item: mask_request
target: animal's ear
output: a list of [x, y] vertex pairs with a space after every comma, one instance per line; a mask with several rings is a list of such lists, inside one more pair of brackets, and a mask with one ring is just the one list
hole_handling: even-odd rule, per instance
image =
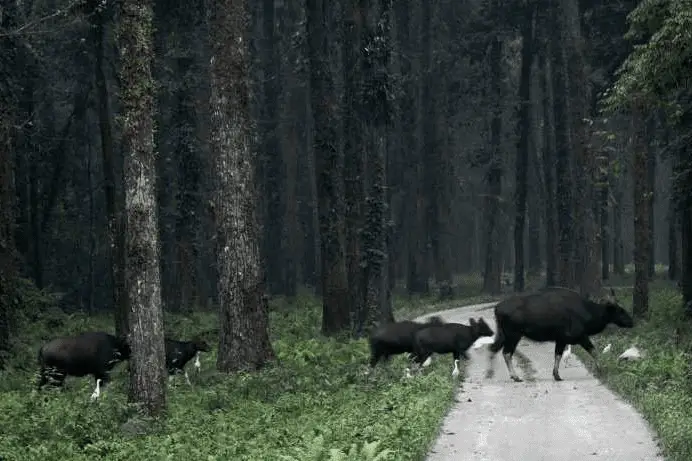
[[469, 325], [472, 326], [472, 327], [477, 325], [477, 323], [476, 319], [472, 318], [470, 318], [469, 321]]

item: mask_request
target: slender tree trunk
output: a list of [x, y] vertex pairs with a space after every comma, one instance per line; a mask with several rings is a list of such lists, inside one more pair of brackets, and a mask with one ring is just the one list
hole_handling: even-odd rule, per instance
[[502, 125], [502, 56], [503, 44], [500, 38], [496, 36], [491, 45], [490, 59], [491, 69], [491, 96], [494, 102], [491, 116], [490, 129], [490, 144], [489, 161], [485, 177], [487, 190], [484, 207], [485, 217], [484, 242], [485, 256], [483, 278], [483, 293], [501, 293], [502, 252], [499, 227], [501, 223], [501, 209], [500, 205], [502, 190], [503, 162], [501, 151]]
[[252, 146], [253, 130], [250, 111], [249, 30], [249, 7], [246, 1], [216, 0], [211, 3], [210, 42], [213, 57], [211, 67], [212, 147], [214, 152], [216, 193], [214, 206], [217, 234], [217, 251], [220, 335], [217, 368], [223, 372], [259, 369], [275, 356], [269, 338], [269, 315], [259, 248], [260, 234], [257, 218], [258, 206], [255, 178], [257, 155]]
[[329, 335], [345, 330], [350, 326], [350, 316], [345, 252], [344, 219], [344, 184], [343, 179], [344, 159], [337, 142], [337, 94], [330, 69], [329, 52], [329, 36], [328, 29], [332, 25], [330, 3], [322, 0], [306, 0], [308, 41], [311, 89], [311, 99], [314, 122], [314, 143], [318, 192], [321, 251], [323, 309], [322, 332]]
[[675, 200], [672, 192], [669, 198], [668, 211], [668, 278], [671, 280], [675, 280], [679, 279], [680, 269], [678, 262], [678, 224], [679, 216], [677, 212]]
[[633, 295], [633, 313], [636, 317], [643, 318], [648, 315], [649, 301], [649, 265], [648, 260], [650, 255], [649, 216], [649, 208], [651, 204], [651, 194], [648, 181], [646, 127], [641, 109], [637, 107], [633, 115], [633, 121], [634, 145], [632, 146], [634, 155], [633, 162], [633, 183], [639, 185], [633, 188], [634, 196], [634, 226], [635, 248], [634, 254], [635, 280]]
[[[616, 180], [614, 196], [614, 204], [612, 205], [613, 221], [612, 229], [613, 245], [613, 272], [620, 276], [624, 275], [624, 248], [622, 220], [624, 197], [622, 179], [618, 178]], [[619, 174], [626, 174], [624, 171]]]
[[531, 102], [531, 73], [533, 61], [533, 23], [535, 6], [529, 2], [524, 8], [524, 16], [521, 27], [522, 42], [521, 63], [521, 72], [519, 86], [519, 101], [517, 121], [517, 130], [519, 134], [517, 145], [515, 205], [514, 242], [515, 257], [514, 266], [514, 288], [515, 292], [525, 291], [525, 269], [524, 234], [526, 225], [527, 187], [529, 156], [529, 139], [532, 131]]
[[98, 112], [104, 179], [104, 188], [108, 228], [107, 233], [108, 237], [109, 265], [113, 294], [112, 294], [115, 317], [115, 330], [117, 334], [124, 335], [128, 333], [127, 308], [127, 297], [125, 293], [125, 272], [124, 268], [125, 258], [125, 236], [123, 219], [118, 192], [118, 186], [122, 184], [122, 177], [118, 174], [114, 149], [115, 144], [112, 129], [110, 98], [105, 70], [105, 56], [106, 18], [107, 10], [95, 12], [93, 29], [95, 53], [95, 77], [94, 84], [96, 89], [98, 104]]
[[543, 132], [542, 166], [545, 203], [544, 209], [545, 213], [546, 275], [546, 286], [553, 286], [557, 284], [557, 263], [558, 249], [557, 240], [558, 230], [556, 218], [555, 197], [555, 128], [553, 114], [552, 69], [548, 56], [547, 48], [540, 56], [540, 84], [542, 93], [543, 115], [544, 126]]
[[[681, 223], [682, 245], [682, 269], [681, 280], [683, 299], [683, 305], [687, 306], [692, 300], [692, 201], [688, 198], [683, 198], [681, 204], [682, 208], [680, 216]], [[686, 188], [692, 186], [689, 179]], [[688, 178], [691, 176], [688, 173]]]
[[610, 183], [609, 170], [610, 158], [605, 148], [601, 153], [603, 165], [601, 167], [600, 191], [599, 204], [599, 214], [601, 238], [601, 277], [603, 281], [609, 280], [610, 276], [611, 248], [611, 230], [609, 226], [609, 205]]
[[159, 265], [158, 214], [156, 199], [156, 166], [154, 148], [154, 83], [151, 70], [153, 59], [153, 25], [151, 0], [123, 0], [120, 4], [120, 21], [118, 29], [118, 38], [121, 61], [120, 75], [121, 83], [121, 100], [123, 107], [123, 146], [126, 153], [124, 171], [126, 183], [125, 191], [126, 227], [126, 282], [128, 301], [129, 342], [133, 350], [129, 363], [130, 373], [130, 400], [143, 404], [150, 415], [159, 414], [166, 406], [166, 380], [164, 334]]
[[650, 114], [647, 126], [647, 131], [649, 135], [647, 141], [647, 178], [648, 190], [651, 195], [649, 202], [648, 217], [648, 233], [649, 247], [648, 270], [649, 278], [652, 279], [655, 277], [655, 266], [656, 262], [655, 257], [655, 206], [656, 196], [655, 189], [657, 161], [657, 153], [655, 144], [656, 130], [656, 117]]

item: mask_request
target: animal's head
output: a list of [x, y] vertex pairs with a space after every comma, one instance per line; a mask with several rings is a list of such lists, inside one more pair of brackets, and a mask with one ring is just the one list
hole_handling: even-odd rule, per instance
[[613, 288], [611, 286], [609, 295], [603, 303], [605, 307], [609, 323], [611, 323], [623, 328], [632, 328], [634, 325], [634, 321], [632, 317], [624, 308], [620, 306], [616, 298]]
[[195, 339], [192, 341], [196, 351], [207, 352], [211, 351], [211, 348], [207, 342], [201, 339]]
[[131, 348], [126, 338], [121, 336], [117, 336], [115, 342], [116, 350], [119, 355], [118, 360], [129, 360], [131, 353]]
[[494, 336], [494, 332], [485, 321], [483, 317], [479, 317], [479, 320], [470, 319], [470, 324], [473, 329], [475, 333], [478, 337], [487, 337]]

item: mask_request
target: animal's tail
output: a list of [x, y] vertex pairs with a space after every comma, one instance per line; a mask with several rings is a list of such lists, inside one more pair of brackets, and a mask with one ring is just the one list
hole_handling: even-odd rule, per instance
[[503, 326], [502, 322], [497, 313], [495, 313], [496, 327], [496, 335], [494, 341], [489, 348], [492, 353], [496, 353], [502, 349], [504, 345], [505, 337], [503, 330]]

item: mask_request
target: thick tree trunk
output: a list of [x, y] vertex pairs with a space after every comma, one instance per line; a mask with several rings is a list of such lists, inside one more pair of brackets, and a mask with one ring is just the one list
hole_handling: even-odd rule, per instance
[[151, 1], [123, 0], [120, 5], [120, 21], [118, 29], [118, 41], [121, 60], [120, 76], [122, 89], [121, 100], [123, 107], [123, 147], [126, 154], [124, 170], [125, 181], [126, 237], [126, 281], [128, 305], [129, 342], [133, 351], [129, 362], [130, 376], [130, 400], [143, 404], [150, 415], [158, 414], [165, 408], [166, 396], [166, 380], [164, 334], [159, 265], [158, 216], [156, 197], [156, 173], [154, 147], [154, 83], [151, 71], [153, 56], [152, 40], [153, 36], [152, 6]]
[[217, 368], [224, 372], [259, 369], [274, 357], [268, 331], [269, 316], [259, 247], [258, 204], [255, 180], [257, 154], [252, 147], [253, 130], [250, 111], [250, 85], [248, 32], [249, 28], [249, 9], [246, 1], [216, 0], [211, 4], [210, 43], [213, 55], [211, 66], [212, 148], [214, 152], [216, 193], [214, 203], [217, 234], [217, 253], [220, 333]]
[[533, 55], [533, 21], [535, 6], [529, 3], [524, 8], [521, 29], [522, 42], [521, 63], [521, 70], [519, 86], [519, 104], [517, 112], [517, 130], [519, 134], [517, 146], [515, 197], [514, 250], [514, 292], [522, 292], [525, 287], [525, 267], [524, 236], [526, 225], [527, 191], [529, 156], [529, 140], [532, 132], [531, 95], [531, 75]]
[[367, 23], [372, 32], [372, 41], [365, 44], [370, 53], [364, 61], [363, 85], [364, 95], [364, 113], [368, 113], [372, 124], [370, 129], [366, 131], [369, 148], [366, 169], [369, 189], [366, 204], [365, 231], [363, 235], [363, 248], [365, 252], [365, 266], [366, 306], [368, 314], [368, 327], [394, 320], [389, 299], [389, 283], [387, 279], [389, 253], [387, 248], [388, 216], [387, 177], [386, 173], [388, 138], [390, 126], [390, 112], [387, 99], [390, 50], [389, 24], [391, 7], [390, 0], [382, 0], [371, 6]]
[[[683, 300], [683, 305], [687, 306], [692, 300], [692, 200], [683, 197], [681, 205], [682, 209], [680, 215], [682, 239], [682, 266], [681, 281]], [[685, 188], [689, 188], [692, 184], [689, 183], [690, 176], [688, 173], [688, 183]]]
[[109, 265], [112, 287], [112, 295], [115, 318], [115, 332], [120, 335], [127, 335], [128, 331], [127, 313], [128, 309], [125, 291], [125, 243], [124, 220], [118, 190], [122, 183], [122, 178], [116, 165], [114, 148], [115, 144], [112, 129], [110, 98], [105, 70], [106, 26], [106, 11], [97, 11], [94, 16], [94, 29], [93, 27], [95, 54], [94, 83], [97, 95], [102, 160], [103, 164], [104, 186], [107, 220], [108, 224], [107, 231], [108, 239]]
[[359, 120], [359, 116], [362, 112], [361, 96], [362, 90], [359, 86], [363, 84], [362, 73], [364, 69], [361, 50], [366, 28], [367, 2], [363, 1], [348, 3], [348, 8], [344, 13], [344, 38], [342, 46], [344, 88], [343, 99], [343, 134], [344, 138], [346, 230], [346, 257], [349, 297], [351, 301], [351, 326], [353, 335], [359, 337], [364, 331], [368, 313], [366, 308], [363, 264], [366, 256], [362, 246], [361, 236], [364, 224], [365, 181], [364, 158], [366, 152], [364, 127]]
[[648, 160], [646, 135], [646, 125], [643, 119], [644, 115], [640, 108], [635, 108], [633, 115], [633, 126], [634, 139], [632, 148], [633, 152], [633, 183], [639, 186], [633, 188], [634, 196], [634, 228], [635, 248], [634, 252], [635, 280], [633, 295], [633, 313], [636, 317], [643, 318], [648, 315], [649, 301], [649, 265], [650, 247], [651, 243], [649, 233], [649, 208], [651, 204], [651, 193], [649, 186], [647, 167]]
[[337, 94], [330, 69], [329, 54], [329, 37], [328, 28], [332, 25], [330, 3], [319, 0], [306, 0], [308, 41], [311, 89], [311, 103], [314, 121], [314, 148], [315, 152], [321, 247], [321, 268], [323, 307], [322, 332], [329, 335], [341, 332], [350, 326], [350, 316], [345, 252], [344, 219], [344, 188], [343, 175], [344, 159], [338, 145], [337, 134]]

